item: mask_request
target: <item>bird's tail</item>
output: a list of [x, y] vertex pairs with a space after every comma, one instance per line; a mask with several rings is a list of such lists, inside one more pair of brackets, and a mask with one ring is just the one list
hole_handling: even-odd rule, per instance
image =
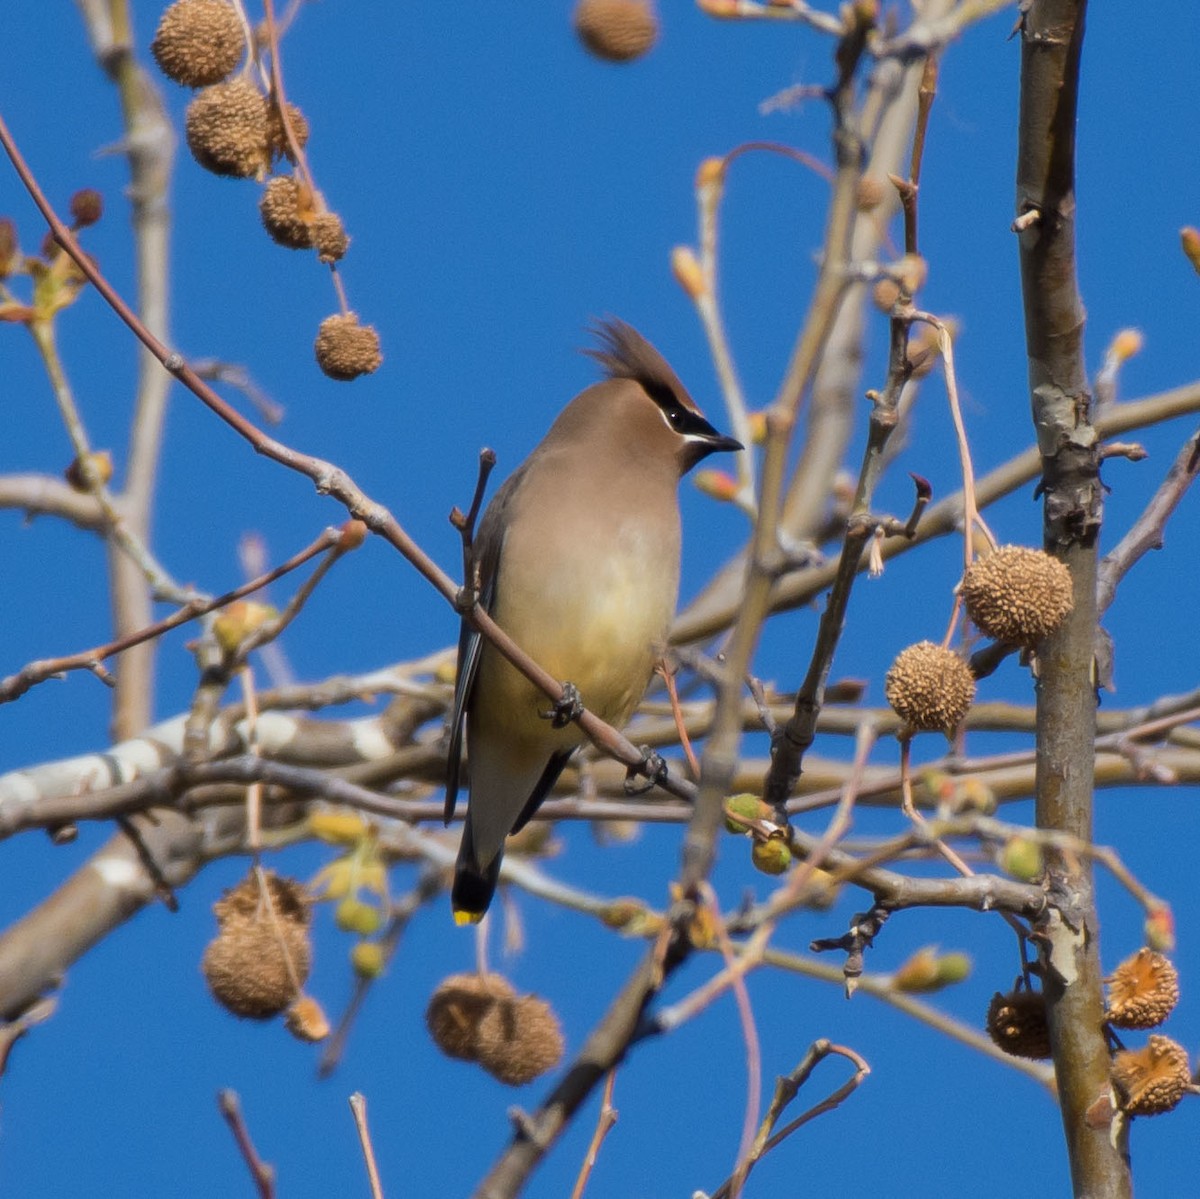
[[456, 924], [478, 923], [486, 913], [494, 894], [498, 880], [503, 852], [502, 847], [482, 870], [477, 863], [473, 843], [469, 810], [456, 863], [451, 895], [452, 908]]

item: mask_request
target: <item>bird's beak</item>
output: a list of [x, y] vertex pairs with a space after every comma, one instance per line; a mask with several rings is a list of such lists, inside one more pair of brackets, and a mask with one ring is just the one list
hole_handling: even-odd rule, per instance
[[731, 451], [742, 451], [745, 447], [733, 437], [718, 434], [714, 432], [714, 436], [706, 441], [710, 452]]

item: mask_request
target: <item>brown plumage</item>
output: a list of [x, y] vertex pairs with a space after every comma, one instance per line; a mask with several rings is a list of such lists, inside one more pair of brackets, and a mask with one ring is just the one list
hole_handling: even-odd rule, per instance
[[[742, 448], [710, 426], [662, 355], [632, 327], [613, 319], [597, 326], [600, 347], [587, 352], [605, 368], [607, 378], [583, 391], [563, 410], [542, 441], [499, 490], [480, 523], [475, 544], [481, 579], [481, 602], [505, 632], [557, 679], [577, 685], [584, 706], [613, 725], [625, 724], [643, 694], [673, 618], [678, 586], [680, 542], [677, 485], [682, 475], [710, 452]], [[556, 730], [542, 714], [551, 706], [545, 696], [463, 623], [448, 769], [446, 819], [453, 815], [458, 790], [461, 742], [465, 723], [471, 794], [451, 899], [458, 922], [481, 919], [494, 893], [505, 837], [525, 825], [554, 784], [583, 735], [574, 722]]]

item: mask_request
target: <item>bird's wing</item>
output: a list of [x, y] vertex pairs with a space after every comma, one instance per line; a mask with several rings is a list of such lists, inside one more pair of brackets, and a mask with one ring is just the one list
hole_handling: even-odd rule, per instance
[[[449, 729], [446, 790], [444, 810], [444, 822], [449, 823], [454, 814], [461, 782], [462, 748], [466, 709], [472, 692], [482, 649], [483, 637], [464, 619], [461, 625], [458, 648], [455, 693]], [[479, 601], [486, 611], [494, 597], [494, 580], [480, 594]]]
[[510, 835], [517, 833], [528, 823], [558, 779], [574, 751], [574, 747], [553, 753], [550, 758], [512, 828]]
[[[484, 641], [481, 635], [464, 619], [461, 624], [458, 648], [454, 702], [450, 719], [444, 821], [448, 824], [453, 816], [461, 783], [462, 747], [466, 714], [470, 706]], [[503, 544], [504, 513], [524, 473], [522, 469], [514, 473], [497, 492], [480, 523], [474, 543], [478, 558], [480, 581], [479, 605], [488, 613], [494, 609], [501, 553]]]

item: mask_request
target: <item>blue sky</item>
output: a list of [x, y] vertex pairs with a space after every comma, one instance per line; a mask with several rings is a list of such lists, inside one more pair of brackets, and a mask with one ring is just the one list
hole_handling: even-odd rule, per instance
[[[311, 364], [314, 327], [336, 302], [314, 259], [274, 247], [260, 230], [254, 186], [206, 176], [181, 152], [174, 189], [173, 341], [184, 354], [243, 362], [287, 412], [281, 439], [340, 464], [452, 572], [460, 551], [446, 512], [469, 499], [478, 447], [491, 444], [507, 474], [595, 369], [578, 351], [591, 318], [612, 312], [634, 323], [663, 350], [716, 424], [727, 425], [698, 320], [667, 269], [671, 246], [695, 241], [692, 177], [700, 159], [753, 139], [782, 140], [828, 159], [827, 116], [820, 104], [764, 116], [760, 101], [789, 85], [829, 79], [829, 43], [796, 25], [715, 23], [681, 0], [663, 0], [663, 41], [644, 63], [615, 69], [586, 58], [569, 32], [569, 4], [310, 5], [283, 47], [289, 94], [309, 115], [316, 178], [355, 240], [342, 272], [354, 308], [381, 332], [384, 369], [348, 387], [325, 380]], [[371, 996], [341, 1072], [318, 1084], [314, 1055], [277, 1028], [240, 1024], [210, 1003], [197, 970], [215, 899], [244, 863], [217, 862], [183, 893], [181, 914], [146, 910], [72, 969], [55, 1018], [17, 1047], [2, 1088], [0, 1181], [11, 1196], [249, 1194], [249, 1183], [212, 1098], [221, 1086], [239, 1091], [256, 1142], [289, 1198], [367, 1191], [345, 1096], [365, 1092], [387, 1195], [465, 1195], [508, 1138], [507, 1106], [537, 1104], [543, 1084], [513, 1095], [431, 1049], [421, 1014], [439, 978], [472, 965], [473, 944], [437, 905], [412, 925], [397, 963]], [[768, 1085], [822, 1035], [861, 1051], [874, 1073], [852, 1099], [774, 1152], [756, 1171], [748, 1195], [846, 1187], [889, 1194], [985, 1194], [1063, 1195], [1068, 1179], [1056, 1108], [1034, 1084], [859, 995], [849, 1004], [829, 985], [764, 975], [751, 981]], [[1179, 226], [1200, 221], [1194, 64], [1200, 13], [1186, 0], [1167, 0], [1134, 29], [1128, 6], [1094, 6], [1087, 34], [1080, 128], [1079, 257], [1092, 369], [1118, 328], [1141, 327], [1147, 343], [1120, 378], [1127, 399], [1193, 380], [1200, 281], [1178, 251]], [[1009, 9], [969, 32], [945, 57], [922, 178], [922, 245], [932, 267], [923, 305], [962, 321], [957, 359], [977, 468], [983, 472], [1029, 444], [1024, 349], [1012, 215], [1018, 47]], [[641, 1046], [617, 1078], [618, 1123], [605, 1145], [588, 1195], [655, 1197], [714, 1189], [731, 1169], [742, 1119], [745, 1054], [729, 998], [668, 1038]], [[238, 583], [237, 539], [254, 529], [279, 560], [343, 517], [304, 480], [258, 458], [182, 390], [175, 390], [163, 460], [155, 546], [176, 576], [216, 593]], [[109, 213], [86, 242], [123, 293], [132, 283], [123, 159], [99, 153], [120, 137], [119, 110], [71, 8], [25, 3], [0, 85], [0, 110], [54, 202], [87, 185], [104, 191]], [[824, 217], [825, 184], [781, 157], [747, 155], [732, 168], [723, 215], [722, 297], [738, 365], [753, 407], [772, 399], [809, 297]], [[455, 617], [396, 553], [371, 542], [337, 567], [284, 641], [301, 679], [365, 670], [451, 643]], [[107, 637], [102, 549], [79, 531], [0, 512], [7, 580], [0, 673]], [[1128, 578], [1112, 611], [1120, 707], [1194, 688], [1195, 504], [1189, 497], [1168, 530], [1166, 547]], [[1200, 971], [1191, 847], [1200, 831], [1195, 789], [1104, 793], [1096, 834], [1176, 908], [1184, 1001], [1165, 1030], [1196, 1052], [1200, 1034], [1191, 981]], [[643, 950], [576, 916], [523, 900], [529, 948], [502, 968], [557, 1007], [574, 1051]], [[959, 549], [947, 542], [905, 558], [856, 591], [834, 675], [868, 679], [876, 701], [890, 656], [912, 640], [941, 633]], [[135, 366], [131, 339], [91, 294], [59, 323], [63, 353], [95, 444], [123, 446]], [[1011, 934], [996, 917], [912, 911], [893, 918], [868, 965], [886, 971], [930, 941], [972, 953], [976, 971], [943, 1004], [973, 1023], [1016, 972]], [[83, 674], [44, 685], [0, 713], [0, 771], [106, 746], [107, 693]], [[1, 471], [60, 471], [71, 455], [28, 337], [0, 327]], [[596, 852], [586, 827], [571, 826], [553, 870], [603, 894], [661, 898], [677, 864], [678, 828], [648, 829], [636, 845]], [[19, 917], [103, 842], [107, 829], [86, 829], [71, 848], [31, 835], [0, 845], [0, 923]], [[1196, 1102], [1134, 1129], [1135, 1174], [1141, 1195], [1184, 1195], [1193, 1181]], [[941, 389], [924, 389], [908, 449], [879, 500], [906, 511], [909, 468], [953, 491], [957, 466]], [[1150, 461], [1109, 465], [1106, 547], [1134, 520], [1195, 422], [1184, 419], [1145, 434]], [[741, 542], [744, 520], [684, 485], [685, 599]], [[817, 615], [806, 610], [783, 617], [763, 641], [758, 673], [793, 687], [806, 662]], [[321, 912], [313, 992], [336, 1014], [349, 991], [345, 940]], [[1141, 915], [1126, 895], [1100, 878], [1105, 966], [1140, 944]], [[550, 1157], [528, 1194], [568, 1194], [593, 1128], [594, 1104]], [[157, 715], [186, 706], [195, 675], [181, 634], [163, 644]], [[1041, 511], [1025, 489], [988, 515], [1001, 540], [1037, 543]], [[726, 905], [768, 884], [726, 845], [714, 880]], [[13, 215], [30, 250], [43, 232], [14, 175], [0, 168], [0, 213]], [[860, 896], [783, 931], [789, 949], [842, 931]], [[985, 698], [1031, 699], [1029, 678], [1011, 662], [980, 689]], [[881, 383], [885, 321], [874, 317], [863, 386]], [[325, 859], [312, 847], [287, 854], [281, 865], [305, 877]], [[713, 969], [697, 960], [670, 987], [675, 1000]], [[139, 47], [152, 35], [157, 5], [136, 11]], [[811, 1102], [842, 1080], [835, 1066], [815, 1078]], [[171, 112], [181, 120], [186, 96], [164, 81]], [[897, 827], [879, 816], [858, 831]]]

